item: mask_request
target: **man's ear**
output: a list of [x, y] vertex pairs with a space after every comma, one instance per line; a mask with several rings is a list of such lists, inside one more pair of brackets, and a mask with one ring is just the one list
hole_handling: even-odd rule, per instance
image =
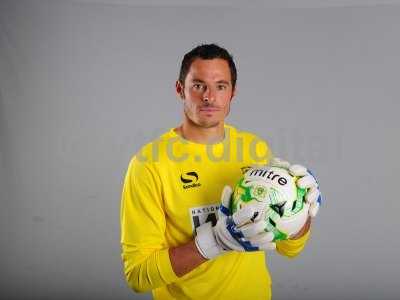
[[177, 96], [183, 100], [184, 98], [184, 88], [182, 83], [178, 80], [176, 82], [176, 92]]
[[237, 87], [235, 87], [232, 91], [231, 102], [233, 99], [237, 94]]

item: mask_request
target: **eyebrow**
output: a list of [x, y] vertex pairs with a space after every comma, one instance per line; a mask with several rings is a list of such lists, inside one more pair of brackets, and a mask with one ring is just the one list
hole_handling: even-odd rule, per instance
[[[228, 85], [231, 83], [228, 81], [224, 80], [220, 80], [216, 82], [219, 84], [224, 84]], [[192, 81], [194, 82], [205, 83], [203, 80], [198, 79], [194, 78]]]
[[192, 81], [195, 82], [205, 83], [205, 82], [199, 79], [194, 78]]

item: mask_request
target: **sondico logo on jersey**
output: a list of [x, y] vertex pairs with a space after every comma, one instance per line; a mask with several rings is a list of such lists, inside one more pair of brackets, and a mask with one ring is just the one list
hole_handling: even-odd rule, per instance
[[205, 223], [210, 222], [212, 223], [212, 226], [215, 226], [217, 222], [217, 215], [219, 207], [219, 205], [217, 204], [211, 204], [213, 205], [208, 205], [190, 208], [189, 210], [189, 214], [191, 217], [192, 228], [194, 232], [196, 228]]
[[193, 171], [182, 174], [181, 173], [180, 179], [183, 184], [183, 188], [185, 189], [197, 187], [199, 187], [202, 185], [197, 181], [199, 181], [199, 177], [197, 173]]

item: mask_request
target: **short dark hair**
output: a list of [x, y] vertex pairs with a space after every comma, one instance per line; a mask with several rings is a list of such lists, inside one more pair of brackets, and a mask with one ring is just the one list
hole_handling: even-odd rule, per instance
[[199, 58], [202, 59], [214, 59], [219, 58], [227, 61], [230, 69], [231, 76], [231, 80], [232, 88], [234, 89], [236, 85], [237, 77], [237, 72], [233, 57], [227, 50], [221, 47], [216, 44], [212, 43], [213, 44], [203, 44], [196, 47], [184, 55], [184, 57], [182, 61], [178, 80], [179, 80], [183, 86], [184, 82], [191, 65], [195, 59]]

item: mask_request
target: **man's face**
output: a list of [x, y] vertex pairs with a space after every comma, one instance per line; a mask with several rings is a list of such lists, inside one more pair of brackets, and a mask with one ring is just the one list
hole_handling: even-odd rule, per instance
[[230, 103], [234, 94], [231, 81], [231, 76], [228, 62], [222, 59], [214, 59], [206, 60], [197, 58], [193, 61], [184, 82], [184, 86], [178, 81], [176, 85], [176, 89], [181, 98], [184, 102], [184, 111], [186, 118], [190, 121], [201, 127], [206, 128], [214, 127], [223, 122], [225, 118], [228, 114], [230, 109]]

